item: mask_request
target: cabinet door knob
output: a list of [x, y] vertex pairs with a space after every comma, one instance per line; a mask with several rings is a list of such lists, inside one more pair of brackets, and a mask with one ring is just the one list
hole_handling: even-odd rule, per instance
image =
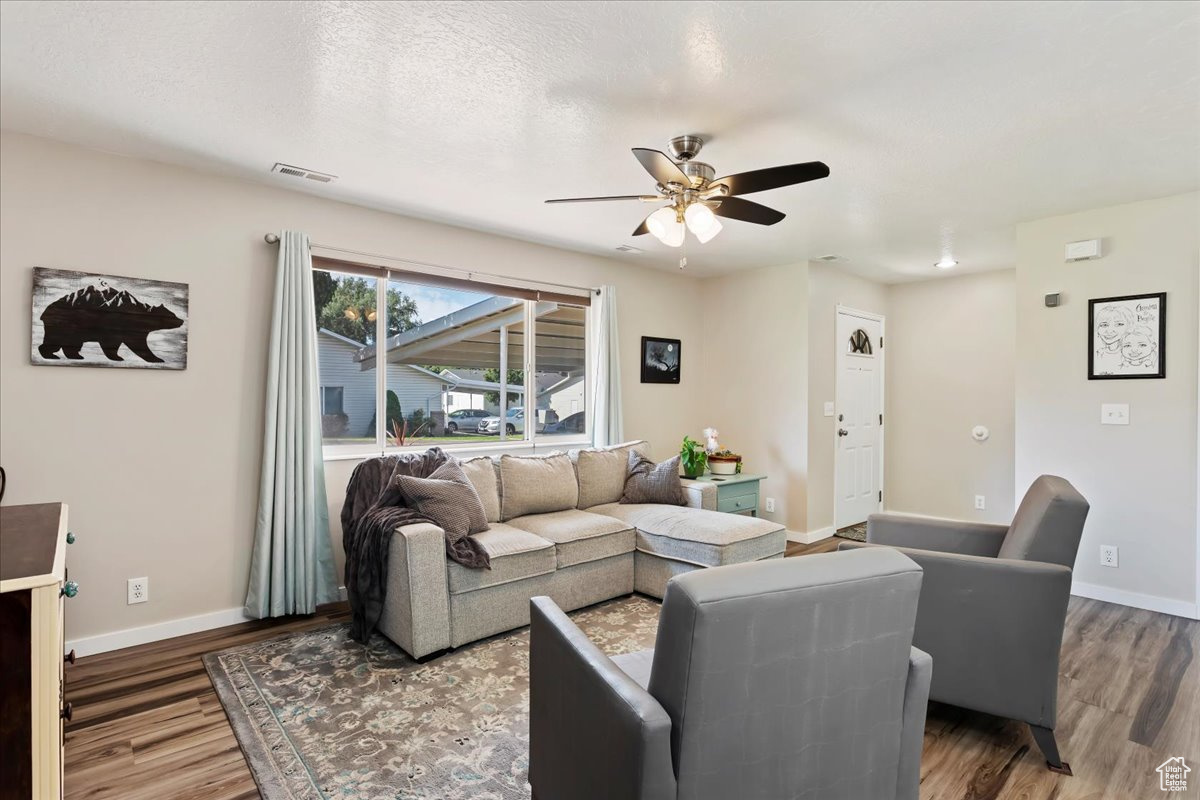
[[70, 652], [64, 655], [64, 662], [74, 665], [76, 662], [76, 653], [73, 648]]
[[60, 717], [67, 721], [72, 721], [73, 709], [72, 703], [66, 702], [60, 712]]
[[76, 581], [67, 581], [60, 591], [60, 596], [65, 596], [69, 598], [73, 598], [77, 595], [79, 587]]
[[72, 544], [75, 542], [76, 538], [72, 531], [67, 533], [66, 540], [67, 544]]

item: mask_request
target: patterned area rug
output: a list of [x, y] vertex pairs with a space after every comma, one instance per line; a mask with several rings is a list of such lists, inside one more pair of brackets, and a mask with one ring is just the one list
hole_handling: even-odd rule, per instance
[[[263, 797], [269, 800], [322, 800], [326, 798], [384, 798], [398, 800], [528, 800], [528, 628], [484, 640], [423, 664], [416, 663], [379, 634], [367, 648], [349, 639], [343, 624], [204, 655], [204, 662]], [[590, 639], [610, 655], [653, 647], [660, 604], [637, 595], [594, 606], [571, 614]]]
[[838, 530], [835, 535], [839, 537], [855, 541], [865, 542], [866, 538], [866, 523], [862, 523]]

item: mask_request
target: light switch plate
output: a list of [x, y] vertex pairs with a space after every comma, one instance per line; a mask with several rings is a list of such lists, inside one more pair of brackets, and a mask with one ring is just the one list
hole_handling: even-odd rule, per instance
[[823, 412], [825, 417], [830, 417], [834, 416], [834, 402], [830, 401], [824, 402]]
[[1128, 404], [1102, 404], [1101, 409], [1101, 424], [1110, 425], [1126, 425], [1130, 424], [1130, 409]]

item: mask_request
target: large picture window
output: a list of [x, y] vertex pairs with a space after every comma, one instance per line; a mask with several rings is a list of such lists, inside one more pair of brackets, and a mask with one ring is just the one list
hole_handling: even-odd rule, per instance
[[463, 281], [429, 280], [409, 273], [385, 278], [314, 268], [323, 441], [333, 452], [406, 447], [508, 446], [546, 440], [584, 442], [591, 433], [587, 412], [587, 306], [559, 296], [547, 301], [518, 288], [510, 295], [492, 283], [476, 288]]

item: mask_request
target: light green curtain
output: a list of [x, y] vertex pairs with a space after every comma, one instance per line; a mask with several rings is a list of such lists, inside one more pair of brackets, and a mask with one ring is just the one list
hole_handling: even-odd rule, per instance
[[592, 307], [593, 312], [592, 327], [593, 332], [592, 353], [594, 376], [596, 381], [592, 419], [594, 443], [598, 446], [606, 446], [623, 442], [623, 424], [616, 298], [616, 289], [612, 286], [605, 286], [600, 289]]
[[318, 605], [337, 600], [337, 592], [323, 467], [318, 382], [317, 345], [309, 236], [285, 230], [280, 237], [267, 377], [266, 414], [259, 504], [245, 613], [254, 618], [313, 613]]

